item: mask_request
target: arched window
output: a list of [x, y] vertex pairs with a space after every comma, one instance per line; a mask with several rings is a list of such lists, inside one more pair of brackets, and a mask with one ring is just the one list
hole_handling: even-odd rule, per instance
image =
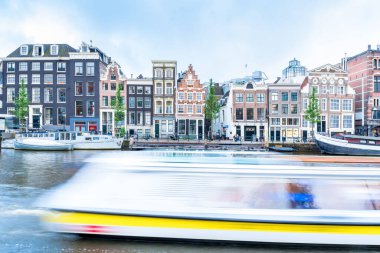
[[253, 84], [252, 83], [248, 83], [246, 86], [246, 89], [253, 89]]
[[172, 69], [166, 69], [165, 77], [172, 78], [173, 77], [173, 73]]
[[162, 78], [163, 74], [163, 73], [162, 69], [155, 69], [155, 77], [160, 78]]

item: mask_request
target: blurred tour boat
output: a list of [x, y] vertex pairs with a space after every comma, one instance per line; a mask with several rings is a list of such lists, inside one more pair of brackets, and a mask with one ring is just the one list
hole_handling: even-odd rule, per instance
[[324, 153], [336, 155], [345, 155], [368, 156], [372, 155], [379, 156], [380, 154], [380, 138], [378, 137], [361, 136], [355, 135], [339, 135], [334, 138], [316, 134], [315, 137], [315, 142], [318, 148]]
[[272, 161], [264, 154], [257, 153], [196, 151], [190, 152], [154, 152], [143, 151], [138, 153], [111, 154], [106, 157], [98, 157], [89, 159], [86, 166], [67, 182], [44, 195], [37, 201], [36, 206], [50, 210], [42, 219], [44, 225], [49, 231], [86, 235], [99, 235], [132, 237], [227, 241], [324, 244], [380, 245], [380, 172], [374, 168], [300, 166], [296, 164], [282, 165], [284, 161]]

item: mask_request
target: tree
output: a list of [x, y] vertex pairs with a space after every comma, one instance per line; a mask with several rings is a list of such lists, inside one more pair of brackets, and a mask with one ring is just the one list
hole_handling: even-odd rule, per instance
[[20, 131], [22, 132], [26, 131], [26, 117], [28, 113], [28, 108], [29, 102], [24, 81], [22, 78], [21, 82], [18, 95], [15, 100], [15, 114], [19, 121], [20, 127]]
[[205, 105], [205, 118], [208, 120], [210, 120], [210, 130], [212, 134], [212, 128], [213, 120], [217, 118], [220, 110], [220, 107], [218, 99], [215, 95], [215, 89], [212, 82], [212, 79], [210, 79], [209, 93], [208, 94]]
[[125, 129], [126, 128], [122, 127], [122, 122], [124, 121], [125, 117], [125, 109], [123, 101], [121, 95], [121, 87], [123, 87], [123, 85], [124, 84], [120, 83], [117, 88], [115, 100], [114, 98], [111, 102], [111, 107], [114, 111], [114, 119], [115, 133], [124, 135], [125, 133]]
[[314, 136], [314, 124], [320, 122], [320, 109], [318, 105], [318, 101], [316, 97], [316, 88], [312, 88], [312, 92], [310, 96], [309, 97], [309, 103], [306, 111], [305, 118], [305, 119], [311, 123], [312, 127], [312, 131], [311, 133], [313, 138]]

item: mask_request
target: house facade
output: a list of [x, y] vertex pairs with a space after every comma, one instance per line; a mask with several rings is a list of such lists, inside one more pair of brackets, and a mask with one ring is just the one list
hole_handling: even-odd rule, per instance
[[[122, 100], [126, 112], [127, 91], [126, 90], [127, 79], [121, 69], [120, 65], [115, 62], [111, 62], [106, 68], [105, 72], [101, 73], [99, 88], [99, 98], [100, 98], [98, 102], [100, 106], [99, 110], [100, 120], [101, 127], [100, 130], [103, 134], [108, 134], [115, 133], [115, 121], [114, 119], [115, 111], [112, 107], [115, 100], [118, 87], [119, 87]], [[121, 125], [126, 127], [126, 120], [125, 117]]]
[[175, 102], [175, 90], [177, 63], [176, 61], [159, 60], [155, 61], [156, 60], [152, 61], [153, 73], [153, 125], [154, 123], [153, 136], [156, 138], [167, 138], [175, 134], [175, 112], [174, 108]]
[[205, 91], [202, 86], [199, 79], [194, 70], [192, 65], [190, 64], [186, 72], [184, 72], [180, 78], [177, 83], [176, 96], [176, 123], [177, 129], [176, 133], [178, 134], [179, 138], [198, 139], [203, 139], [205, 131], [204, 130], [204, 125], [205, 113], [204, 109], [205, 105]]

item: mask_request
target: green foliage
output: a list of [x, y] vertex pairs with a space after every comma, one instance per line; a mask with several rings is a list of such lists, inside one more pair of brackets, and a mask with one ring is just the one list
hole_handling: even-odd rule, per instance
[[26, 130], [26, 118], [28, 114], [28, 108], [29, 102], [25, 85], [24, 80], [21, 80], [21, 84], [20, 84], [18, 96], [16, 96], [15, 103], [15, 114], [16, 116], [19, 120], [20, 124], [20, 129], [23, 133], [24, 130]]
[[314, 88], [313, 87], [311, 95], [309, 97], [309, 102], [305, 115], [305, 119], [311, 123], [312, 125], [312, 130], [314, 133], [314, 124], [320, 122], [320, 110], [316, 96], [316, 89]]
[[115, 113], [114, 114], [114, 123], [115, 127], [119, 129], [120, 128], [122, 124], [121, 124], [125, 117], [125, 107], [122, 100], [121, 93], [121, 85], [118, 85], [117, 88], [116, 95], [115, 99], [111, 101], [111, 108], [114, 109]]
[[216, 117], [217, 119], [220, 109], [220, 107], [218, 99], [215, 95], [215, 89], [212, 83], [212, 79], [210, 79], [210, 84], [208, 98], [207, 96], [205, 107], [205, 117], [212, 122]]

